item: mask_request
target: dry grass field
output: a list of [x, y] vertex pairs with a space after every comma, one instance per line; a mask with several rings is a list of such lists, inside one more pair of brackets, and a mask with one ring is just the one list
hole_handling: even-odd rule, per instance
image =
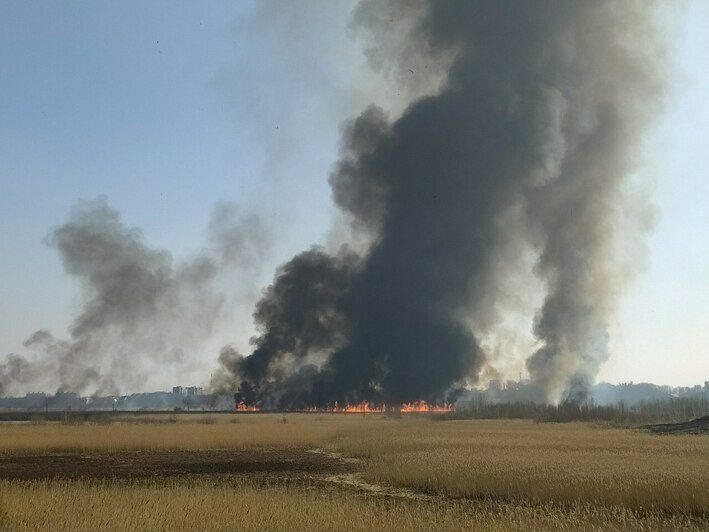
[[293, 414], [286, 417], [277, 415], [239, 415], [222, 414], [198, 416], [192, 415], [137, 416], [119, 416], [110, 423], [99, 423], [63, 424], [57, 423], [9, 424], [0, 426], [0, 454], [78, 452], [103, 453], [131, 451], [232, 449], [245, 449], [257, 447], [315, 447], [333, 438], [348, 423], [339, 416], [331, 416], [325, 419], [305, 414]]
[[366, 476], [376, 483], [387, 483], [429, 493], [443, 494], [448, 496], [565, 503], [586, 502], [595, 505], [699, 515], [709, 511], [709, 440], [704, 436], [660, 436], [636, 431], [600, 428], [585, 424], [539, 424], [527, 421], [480, 420], [433, 423], [405, 421], [398, 425], [369, 427], [341, 441], [342, 449], [350, 455], [366, 458]]
[[552, 507], [488, 501], [444, 500], [420, 501], [340, 492], [319, 488], [252, 485], [248, 483], [226, 484], [218, 481], [143, 485], [104, 483], [36, 481], [24, 484], [0, 482], [0, 527], [10, 530], [47, 530], [60, 531], [85, 530], [285, 530], [515, 530], [597, 529], [604, 530], [701, 529], [702, 523], [678, 516], [637, 515], [623, 510], [599, 510], [589, 505], [569, 510]]
[[540, 424], [524, 421], [433, 421], [427, 416], [392, 418], [379, 416], [305, 415], [117, 416], [101, 424], [0, 424], [0, 530], [176, 530], [180, 529], [239, 530], [456, 530], [469, 529], [502, 530], [707, 530], [709, 526], [709, 438], [702, 436], [667, 436], [581, 424]]

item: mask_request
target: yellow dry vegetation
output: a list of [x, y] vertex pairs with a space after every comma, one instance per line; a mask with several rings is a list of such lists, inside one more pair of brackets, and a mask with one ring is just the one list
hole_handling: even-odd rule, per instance
[[507, 420], [434, 421], [427, 416], [403, 416], [399, 420], [378, 415], [281, 415], [236, 415], [118, 416], [103, 424], [0, 424], [0, 454], [5, 456], [64, 453], [102, 454], [128, 451], [278, 449], [318, 449], [360, 459], [351, 466], [363, 483], [411, 490], [427, 497], [377, 495], [310, 476], [283, 481], [223, 475], [161, 479], [148, 482], [77, 480], [0, 480], [0, 530], [159, 530], [194, 529], [291, 530], [314, 529], [337, 530], [580, 529], [589, 530], [668, 529], [709, 530], [709, 439], [705, 436], [666, 436], [578, 423], [548, 424]]
[[278, 448], [316, 447], [331, 439], [350, 423], [339, 415], [325, 418], [311, 415], [225, 415], [201, 416], [191, 415], [146, 417], [122, 417], [111, 423], [91, 423], [73, 424], [51, 423], [25, 424], [0, 424], [0, 454], [27, 454], [73, 452], [94, 453], [106, 453], [132, 451], [178, 450], [249, 449], [260, 447]]
[[307, 490], [277, 485], [267, 488], [243, 482], [234, 484], [211, 482], [135, 485], [87, 482], [36, 481], [24, 483], [0, 481], [0, 528], [11, 530], [77, 531], [82, 530], [245, 530], [249, 531], [334, 530], [350, 531], [383, 530], [604, 530], [703, 529], [702, 522], [679, 516], [636, 515], [626, 510], [600, 510], [591, 506], [582, 506], [568, 510], [550, 506], [535, 506], [487, 501], [439, 500], [428, 501], [388, 499], [369, 495], [356, 495], [327, 491]]
[[639, 510], [661, 511], [678, 514], [705, 515], [709, 512], [709, 438], [695, 435], [679, 436], [661, 436], [637, 431], [596, 427], [588, 424], [540, 424], [528, 421], [490, 420], [435, 422], [404, 419], [401, 423], [378, 423], [366, 426], [340, 440], [339, 445], [347, 454], [365, 459], [367, 477], [373, 482], [390, 484], [415, 490], [454, 497], [487, 498], [498, 500], [521, 500], [532, 503], [585, 503], [607, 507], [617, 506]]

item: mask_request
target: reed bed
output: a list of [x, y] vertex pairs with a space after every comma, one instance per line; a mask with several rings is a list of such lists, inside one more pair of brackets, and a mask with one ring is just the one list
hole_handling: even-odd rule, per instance
[[365, 459], [365, 470], [369, 481], [452, 497], [482, 498], [523, 501], [533, 504], [589, 504], [602, 507], [619, 507], [707, 517], [709, 509], [709, 439], [704, 436], [660, 436], [627, 430], [603, 428], [585, 424], [541, 424], [525, 421], [457, 421], [434, 423], [407, 419], [399, 424], [380, 424], [376, 427], [366, 427], [340, 440], [338, 446], [348, 454]]
[[0, 530], [106, 530], [229, 529], [260, 530], [310, 529], [341, 530], [492, 529], [599, 529], [709, 529], [709, 438], [699, 435], [665, 436], [582, 423], [551, 424], [517, 420], [482, 420], [436, 421], [427, 416], [290, 415], [177, 415], [115, 419], [109, 424], [0, 424], [0, 453], [10, 460], [13, 456], [69, 453], [102, 454], [123, 452], [288, 449], [317, 449], [329, 455], [360, 459], [349, 463], [367, 483], [427, 494], [432, 500], [365, 495], [359, 490], [312, 477], [298, 489], [289, 484], [251, 485], [245, 476], [192, 477], [151, 483], [87, 480], [0, 480]]
[[620, 509], [600, 509], [590, 506], [562, 509], [552, 505], [532, 506], [497, 502], [448, 500], [420, 501], [304, 489], [276, 485], [266, 488], [245, 482], [234, 484], [211, 482], [135, 485], [110, 483], [49, 481], [19, 482], [0, 481], [0, 528], [4, 530], [76, 531], [87, 530], [245, 530], [249, 531], [284, 530], [472, 530], [642, 530], [665, 529], [703, 530], [703, 523], [695, 519], [650, 513], [641, 515]]
[[287, 416], [277, 415], [234, 415], [197, 417], [193, 415], [169, 416], [150, 418], [145, 417], [127, 418], [110, 423], [87, 423], [75, 424], [53, 423], [27, 424], [0, 424], [0, 454], [80, 453], [104, 453], [134, 451], [207, 450], [223, 449], [228, 450], [251, 449], [261, 447], [278, 448], [317, 447], [330, 440], [347, 427], [358, 421], [336, 417], [291, 414]]

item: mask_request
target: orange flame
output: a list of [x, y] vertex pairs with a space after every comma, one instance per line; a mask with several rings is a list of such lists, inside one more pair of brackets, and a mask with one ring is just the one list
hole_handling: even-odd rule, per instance
[[450, 412], [454, 410], [454, 406], [448, 403], [444, 403], [439, 405], [429, 404], [423, 400], [410, 403], [403, 403], [399, 409], [384, 405], [373, 405], [365, 401], [357, 404], [351, 404], [347, 403], [342, 407], [336, 401], [332, 407], [311, 407], [302, 409], [297, 411], [311, 413], [384, 413], [388, 411], [394, 411], [398, 410], [402, 413], [441, 412]]
[[336, 401], [332, 407], [311, 407], [299, 410], [300, 412], [321, 413], [384, 413], [387, 408], [383, 405], [373, 405], [365, 401], [364, 402], [353, 404], [346, 403], [344, 406], [340, 406]]
[[405, 403], [401, 405], [401, 413], [424, 412], [450, 412], [454, 410], [453, 404], [448, 403], [444, 403], [440, 405], [429, 404], [425, 401], [421, 400], [410, 403]]
[[247, 405], [244, 401], [240, 401], [236, 406], [235, 410], [238, 412], [255, 412], [259, 411], [259, 407], [255, 405]]

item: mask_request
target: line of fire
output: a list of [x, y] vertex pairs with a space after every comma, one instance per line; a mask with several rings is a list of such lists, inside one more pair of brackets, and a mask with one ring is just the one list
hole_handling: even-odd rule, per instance
[[[299, 409], [289, 410], [289, 412], [306, 413], [330, 413], [334, 414], [341, 413], [345, 414], [350, 413], [359, 413], [363, 414], [372, 413], [444, 413], [455, 411], [454, 405], [448, 403], [432, 404], [422, 400], [394, 406], [395, 405], [373, 404], [366, 401], [354, 404], [346, 403], [340, 404], [336, 401], [332, 405], [307, 407]], [[235, 411], [242, 413], [252, 413], [266, 411], [261, 409], [258, 405], [248, 404], [240, 397], [240, 394], [235, 394]]]

